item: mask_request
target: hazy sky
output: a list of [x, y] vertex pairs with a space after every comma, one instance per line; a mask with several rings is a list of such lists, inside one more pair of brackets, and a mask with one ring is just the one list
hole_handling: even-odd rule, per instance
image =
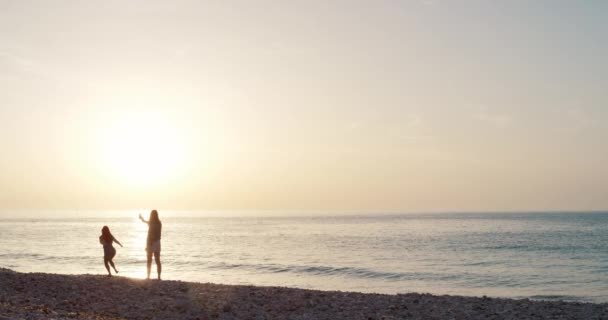
[[444, 1], [440, 0], [384, 1], [0, 1], [0, 208], [91, 209], [165, 208], [222, 210], [257, 209], [380, 211], [608, 209], [608, 1]]

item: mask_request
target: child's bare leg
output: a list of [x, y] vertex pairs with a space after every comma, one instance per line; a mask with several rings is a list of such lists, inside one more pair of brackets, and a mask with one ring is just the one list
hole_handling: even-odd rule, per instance
[[104, 264], [106, 269], [108, 273], [108, 276], [111, 276], [110, 268], [108, 263], [109, 259], [104, 257]]
[[112, 267], [115, 271], [117, 274], [118, 272], [118, 270], [117, 270], [113, 261], [114, 260], [109, 260], [109, 262]]

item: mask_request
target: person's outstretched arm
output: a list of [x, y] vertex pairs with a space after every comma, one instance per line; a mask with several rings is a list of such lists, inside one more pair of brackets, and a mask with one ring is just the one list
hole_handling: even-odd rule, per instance
[[113, 241], [120, 245], [122, 248], [123, 246], [117, 239], [113, 237]]
[[141, 212], [139, 215], [139, 219], [143, 222], [147, 224], [149, 223], [149, 222], [145, 220], [141, 214]]

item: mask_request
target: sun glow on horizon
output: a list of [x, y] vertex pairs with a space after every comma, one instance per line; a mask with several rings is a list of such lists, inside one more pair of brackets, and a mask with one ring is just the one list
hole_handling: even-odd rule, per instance
[[152, 185], [166, 182], [168, 178], [177, 174], [184, 158], [184, 138], [175, 125], [171, 123], [161, 114], [149, 112], [125, 112], [111, 121], [111, 123], [105, 127], [102, 140], [103, 159], [106, 164], [106, 170], [116, 178], [131, 185]]
[[608, 1], [573, 2], [559, 1], [474, 1], [465, 7], [458, 1], [423, 0], [370, 2], [275, 1], [271, 11], [253, 1], [186, 1], [177, 6], [166, 1], [0, 1], [0, 180], [0, 210], [122, 210], [141, 207], [218, 211], [277, 211], [289, 216], [301, 212], [568, 211], [606, 210], [608, 206], [608, 147], [608, 96], [605, 89], [608, 78], [608, 40]]

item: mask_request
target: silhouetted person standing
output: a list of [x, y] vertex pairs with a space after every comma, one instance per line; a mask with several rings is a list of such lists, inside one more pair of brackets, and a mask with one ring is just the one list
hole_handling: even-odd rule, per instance
[[157, 268], [158, 280], [161, 280], [161, 263], [160, 258], [161, 244], [160, 242], [161, 238], [161, 234], [162, 224], [158, 216], [158, 212], [155, 210], [151, 210], [149, 221], [146, 221], [139, 213], [139, 218], [144, 222], [148, 224], [148, 231], [146, 248], [147, 256], [147, 279], [150, 279], [152, 256], [153, 254], [156, 264]]

